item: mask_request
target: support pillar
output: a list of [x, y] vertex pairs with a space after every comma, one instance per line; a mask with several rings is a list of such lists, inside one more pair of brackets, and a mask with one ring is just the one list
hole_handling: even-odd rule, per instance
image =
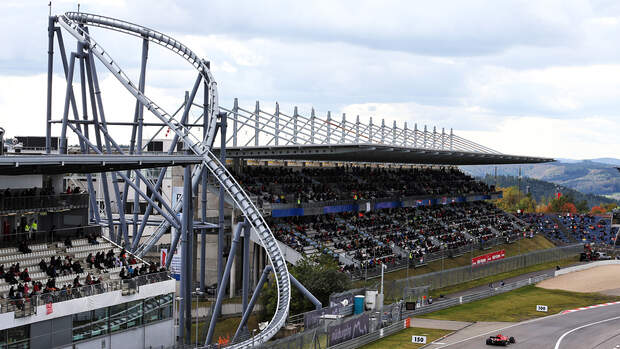
[[[223, 262], [224, 233], [224, 211], [225, 191], [224, 187], [220, 184], [219, 193], [219, 201], [218, 206], [219, 220], [218, 243], [218, 258], [217, 262], [218, 278], [218, 286], [222, 284]], [[227, 118], [226, 113], [220, 113], [220, 136], [221, 140], [220, 155], [220, 161], [225, 167], [226, 161], [226, 140]], [[256, 106], [258, 110], [258, 101]]]
[[312, 108], [311, 113], [311, 119], [310, 123], [311, 129], [310, 143], [313, 144], [315, 144], [315, 120], [316, 120], [314, 108]]
[[279, 104], [280, 103], [276, 102], [275, 111], [275, 130], [274, 135], [275, 145], [277, 146], [279, 145], [279, 141], [280, 121], [280, 117]]
[[233, 235], [230, 252], [228, 258], [227, 262], [222, 279], [222, 283], [218, 284], [218, 291], [216, 301], [211, 318], [208, 331], [207, 336], [205, 340], [205, 346], [209, 345], [213, 338], [213, 334], [217, 319], [220, 314], [222, 302], [225, 294], [226, 288], [226, 284], [229, 276], [236, 252], [237, 244], [238, 244], [241, 231], [246, 223], [238, 224]]
[[327, 116], [327, 140], [326, 142], [327, 144], [331, 144], [331, 113], [332, 112], [328, 111]]
[[51, 150], [51, 130], [52, 108], [52, 91], [53, 65], [54, 33], [55, 17], [50, 16], [48, 20], [48, 59], [47, 82], [47, 86], [46, 125], [46, 154], [50, 154]]
[[248, 305], [248, 297], [250, 286], [250, 242], [251, 226], [248, 224], [245, 225], [243, 240], [244, 245], [243, 246], [242, 276], [242, 311], [245, 312]]
[[[206, 289], [206, 280], [205, 282], [206, 274], [206, 228], [201, 228], [201, 243], [200, 252], [201, 256], [200, 271], [200, 290], [205, 293]], [[201, 182], [202, 189], [201, 192], [201, 213], [203, 225], [207, 222], [207, 197], [208, 191], [207, 187], [209, 170], [205, 167], [203, 167]], [[203, 139], [207, 139], [210, 119], [207, 117], [209, 108], [209, 94], [208, 83], [204, 80], [203, 85], [204, 94], [203, 97]], [[237, 105], [237, 101], [235, 98], [235, 105]]]
[[304, 287], [293, 275], [289, 273], [290, 280], [293, 285], [309, 300], [315, 305], [315, 309], [319, 310], [323, 307], [322, 306], [321, 302]]
[[[182, 209], [187, 211], [187, 233], [186, 256], [186, 285], [185, 289], [186, 293], [185, 297], [188, 301], [185, 309], [187, 338], [186, 342], [187, 344], [191, 343], [191, 332], [192, 316], [191, 312], [192, 308], [192, 292], [194, 289], [193, 284], [194, 240], [195, 236], [193, 228], [194, 216], [192, 181], [191, 182], [192, 170], [192, 165], [185, 167], [184, 182], [186, 177], [188, 178], [186, 183], [184, 183], [184, 197], [188, 197], [187, 202], [189, 204]], [[191, 154], [191, 151], [187, 150], [187, 154]]]
[[346, 134], [345, 130], [346, 128], [346, 115], [344, 112], [342, 115], [341, 132], [341, 141], [340, 143], [344, 144], [345, 142], [345, 138]]
[[244, 310], [241, 321], [239, 325], [235, 334], [232, 339], [232, 343], [234, 343], [236, 339], [244, 328], [246, 328], [247, 321], [253, 309], [255, 303], [258, 299], [263, 286], [266, 281], [269, 274], [272, 270], [272, 267], [268, 264], [264, 269], [256, 287], [254, 291], [251, 299], [246, 309]]
[[356, 118], [355, 136], [355, 142], [358, 143], [359, 143], [359, 135], [360, 129], [359, 131], [360, 124], [359, 115], [357, 115]]
[[255, 146], [259, 146], [259, 140], [260, 120], [260, 108], [259, 101], [256, 101], [254, 115], [255, 113], [255, 137], [254, 135]]
[[293, 126], [294, 130], [293, 135], [293, 144], [297, 144], [298, 124], [298, 118], [299, 116], [298, 111], [298, 107], [296, 106], [294, 107], [293, 120]]
[[181, 269], [180, 292], [181, 296], [180, 305], [180, 316], [179, 337], [181, 343], [186, 343], [187, 338], [191, 336], [191, 331], [187, 331], [188, 325], [189, 324], [191, 330], [191, 313], [189, 319], [187, 316], [187, 308], [191, 312], [191, 292], [189, 298], [187, 293], [190, 283], [188, 278], [191, 278], [191, 273], [187, 273], [188, 267], [188, 260], [189, 244], [188, 229], [191, 195], [191, 170], [189, 166], [185, 166], [184, 169], [183, 204], [182, 221], [180, 236], [181, 241]]

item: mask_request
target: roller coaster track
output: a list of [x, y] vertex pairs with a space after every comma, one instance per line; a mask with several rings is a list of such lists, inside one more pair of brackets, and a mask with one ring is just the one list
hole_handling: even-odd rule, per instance
[[[244, 214], [257, 234], [275, 271], [275, 276], [278, 292], [277, 308], [273, 317], [266, 328], [253, 338], [230, 346], [232, 348], [247, 348], [264, 343], [274, 336], [285, 323], [290, 303], [290, 280], [285, 260], [276, 240], [262, 216], [239, 184], [225, 167], [210, 150], [215, 137], [217, 116], [219, 111], [217, 96], [217, 86], [206, 63], [187, 47], [169, 36], [141, 26], [120, 20], [92, 14], [69, 12], [57, 17], [59, 25], [79, 41], [85, 44], [88, 49], [125, 87], [140, 103], [165, 124], [196, 154], [203, 157], [203, 162], [195, 167], [192, 174], [192, 187], [197, 186], [204, 166], [210, 171]], [[204, 139], [200, 140], [190, 133], [190, 129], [182, 124], [142, 93], [104, 49], [91, 37], [85, 28], [85, 24], [112, 30], [143, 38], [169, 49], [187, 60], [201, 74], [208, 86], [211, 103], [204, 115], [209, 118], [209, 126]], [[165, 220], [149, 241], [138, 250], [138, 255], [144, 254], [171, 225]], [[180, 212], [182, 200], [178, 200], [173, 208], [176, 212]]]

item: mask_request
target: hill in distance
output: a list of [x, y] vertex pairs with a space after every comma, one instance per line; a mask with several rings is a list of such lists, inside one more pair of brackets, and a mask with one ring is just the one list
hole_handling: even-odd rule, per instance
[[562, 159], [556, 162], [541, 164], [503, 165], [494, 166], [490, 165], [478, 166], [462, 166], [462, 170], [476, 177], [484, 178], [487, 174], [493, 176], [497, 166], [497, 176], [518, 176], [520, 167], [523, 178], [527, 177], [557, 184], [587, 194], [591, 194], [617, 198], [620, 198], [620, 172], [613, 166], [620, 166], [620, 159], [606, 158], [600, 158], [591, 160], [578, 160]]
[[[523, 193], [530, 192], [537, 203], [546, 203], [559, 192], [563, 195], [570, 196], [574, 199], [575, 204], [582, 201], [586, 201], [589, 208], [601, 205], [615, 202], [613, 199], [602, 196], [591, 194], [585, 194], [573, 189], [569, 188], [553, 183], [525, 177], [521, 179], [520, 188]], [[502, 176], [498, 175], [497, 179], [492, 175], [487, 175], [480, 180], [490, 185], [495, 185], [506, 188], [506, 187], [519, 186], [518, 177], [514, 176]]]

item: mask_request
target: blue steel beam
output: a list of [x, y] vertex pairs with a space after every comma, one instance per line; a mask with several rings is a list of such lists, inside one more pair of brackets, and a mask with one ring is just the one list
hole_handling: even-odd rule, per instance
[[243, 223], [239, 223], [236, 228], [234, 233], [229, 254], [221, 283], [218, 284], [218, 291], [216, 301], [210, 323], [209, 324], [209, 328], [205, 342], [205, 345], [209, 345], [213, 338], [214, 330], [217, 319], [220, 316], [221, 306], [228, 282], [229, 277], [231, 268], [236, 255], [236, 249], [239, 242], [240, 235], [242, 230], [247, 223], [244, 221]]
[[266, 281], [269, 274], [272, 270], [271, 265], [266, 265], [263, 271], [259, 281], [257, 285], [246, 309], [244, 310], [241, 321], [235, 333], [231, 342], [234, 343], [244, 327], [245, 327], [247, 321], [253, 310], [255, 303], [258, 299], [263, 286]]

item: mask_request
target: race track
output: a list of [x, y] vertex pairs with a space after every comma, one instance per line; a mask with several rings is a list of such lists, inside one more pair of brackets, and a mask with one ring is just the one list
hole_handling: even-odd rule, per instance
[[467, 329], [458, 335], [449, 336], [427, 347], [432, 349], [445, 348], [462, 348], [466, 349], [481, 348], [492, 348], [484, 343], [488, 336], [500, 333], [507, 336], [515, 336], [517, 343], [509, 346], [511, 348], [524, 348], [585, 349], [589, 348], [606, 349], [620, 348], [620, 304], [606, 306], [564, 314], [559, 314], [510, 325], [485, 334], [475, 333], [468, 337], [463, 337]]

